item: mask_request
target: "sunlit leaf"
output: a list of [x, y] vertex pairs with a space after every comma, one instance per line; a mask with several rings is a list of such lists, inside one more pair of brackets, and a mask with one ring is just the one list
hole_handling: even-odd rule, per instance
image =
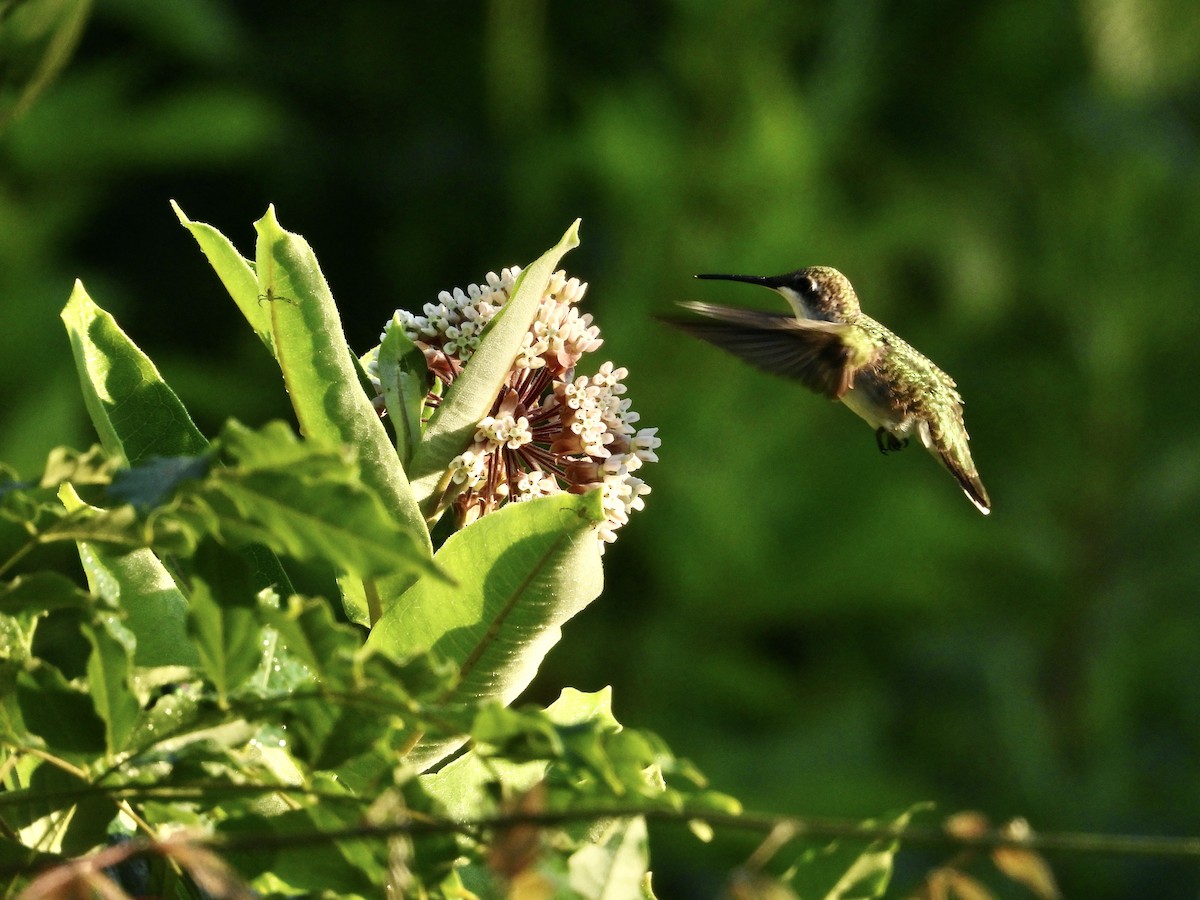
[[[120, 329], [111, 315], [92, 302], [81, 282], [77, 283], [61, 316], [67, 328], [87, 409], [106, 452], [132, 465], [152, 457], [199, 456], [208, 448], [208, 440], [199, 432], [179, 398], [163, 380], [152, 362]], [[291, 592], [290, 582], [278, 562], [265, 548], [251, 545], [243, 549], [260, 588], [278, 584], [285, 594]]]
[[94, 426], [107, 452], [132, 464], [153, 456], [175, 456], [200, 454], [208, 443], [196, 428], [183, 404], [162, 379], [153, 363], [120, 329], [111, 315], [94, 304], [79, 281], [62, 313], [70, 339], [85, 401]]
[[241, 256], [228, 239], [211, 225], [190, 220], [173, 199], [171, 205], [180, 221], [192, 234], [225, 288], [255, 332], [274, 355], [273, 337], [271, 332], [270, 313], [265, 297], [259, 295], [258, 280], [251, 262]]
[[[594, 526], [604, 518], [598, 490], [581, 496], [560, 494], [505, 506], [452, 536], [439, 551], [434, 560], [458, 581], [457, 587], [424, 578], [385, 612], [368, 639], [367, 647], [400, 657], [427, 650], [457, 665], [460, 679], [457, 689], [446, 700], [495, 698], [507, 704], [532, 680], [544, 656], [561, 637], [561, 626], [600, 594], [603, 574]], [[445, 750], [419, 747], [411, 759], [420, 766]]]
[[336, 305], [312, 249], [301, 236], [282, 230], [272, 208], [255, 225], [258, 235], [256, 263], [259, 291], [266, 298], [277, 357], [302, 432], [307, 438], [330, 445], [354, 447], [361, 465], [363, 482], [377, 493], [391, 514], [409, 531], [428, 554], [432, 552], [428, 533], [406, 476], [382, 422], [360, 384], [358, 363], [349, 349]]
[[[126, 626], [136, 638], [135, 663], [144, 666], [176, 665], [193, 666], [199, 664], [199, 658], [188, 637], [186, 624], [187, 600], [164, 565], [150, 549], [143, 549], [120, 553], [105, 545], [84, 540], [79, 543], [79, 554], [91, 590], [124, 612]], [[75, 493], [64, 487], [59, 493], [69, 511], [77, 510], [83, 505]]]

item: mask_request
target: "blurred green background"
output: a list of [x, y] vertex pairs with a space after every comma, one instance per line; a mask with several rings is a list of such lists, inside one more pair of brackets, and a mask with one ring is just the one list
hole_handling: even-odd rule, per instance
[[[632, 4], [505, 2], [446, 4], [106, 0], [96, 6], [73, 61], [0, 140], [0, 458], [32, 475], [50, 446], [92, 442], [58, 314], [78, 276], [154, 359], [210, 433], [229, 414], [254, 424], [289, 413], [280, 378], [168, 206], [169, 197], [251, 250], [253, 222], [269, 204], [315, 247], [358, 351], [371, 347], [389, 314], [538, 255], [581, 215], [583, 245], [567, 259], [607, 340], [598, 357], [629, 367], [630, 399], [663, 440], [648, 502], [607, 555], [607, 592], [570, 626], [529, 696], [614, 684], [619, 718], [654, 731], [755, 810], [864, 817], [931, 799], [942, 814], [973, 807], [998, 820], [1021, 814], [1037, 829], [1179, 834], [1200, 831], [1200, 465], [1198, 262], [1200, 235], [1200, 18], [1189, 0], [814, 2], [678, 0]], [[693, 272], [777, 273], [810, 264], [836, 265], [853, 279], [866, 308], [954, 375], [965, 398], [976, 461], [996, 507], [985, 520], [922, 450], [882, 458], [868, 428], [849, 412], [658, 325], [650, 318], [686, 298], [781, 309], [776, 296], [748, 286], [692, 282]], [[1052, 856], [1067, 897], [1196, 897], [1200, 876], [1193, 864]], [[726, 838], [707, 848], [676, 828], [653, 834], [661, 896], [709, 896], [753, 844]], [[897, 883], [909, 886], [942, 855], [904, 853]]]

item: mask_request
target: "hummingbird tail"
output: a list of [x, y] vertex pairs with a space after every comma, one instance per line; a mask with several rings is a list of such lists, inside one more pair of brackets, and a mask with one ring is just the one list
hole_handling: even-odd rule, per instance
[[967, 497], [983, 515], [989, 515], [991, 508], [990, 498], [977, 472], [969, 461], [967, 466], [963, 466], [957, 455], [945, 451], [939, 448], [937, 455], [947, 470], [956, 478]]

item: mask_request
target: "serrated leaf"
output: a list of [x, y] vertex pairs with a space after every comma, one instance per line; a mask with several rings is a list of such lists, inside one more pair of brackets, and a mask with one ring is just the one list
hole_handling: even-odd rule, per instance
[[[477, 700], [493, 698], [509, 704], [531, 680], [546, 653], [561, 637], [561, 626], [600, 594], [603, 576], [594, 525], [604, 518], [598, 490], [581, 496], [562, 494], [507, 505], [450, 537], [434, 558], [459, 583], [455, 587], [423, 578], [386, 611], [366, 642], [368, 647], [398, 658], [428, 650], [436, 657], [453, 661], [459, 671], [459, 685], [445, 700]], [[420, 768], [446, 749], [419, 748], [410, 759]]]
[[153, 456], [199, 455], [208, 443], [196, 428], [182, 403], [162, 379], [153, 363], [120, 329], [111, 315], [96, 305], [88, 295], [82, 283], [78, 281], [61, 316], [67, 328], [88, 412], [106, 451], [132, 464]]
[[88, 685], [96, 712], [104, 722], [108, 751], [111, 756], [124, 748], [140, 711], [140, 705], [134, 693], [131, 678], [133, 652], [136, 639], [110, 614], [102, 614], [92, 621], [83, 623], [82, 630], [92, 647], [87, 664]]
[[554, 247], [525, 269], [519, 277], [511, 297], [484, 329], [480, 344], [458, 378], [450, 385], [426, 427], [409, 467], [413, 490], [418, 503], [426, 510], [436, 502], [435, 489], [453, 458], [467, 447], [480, 420], [488, 415], [520, 349], [523, 338], [530, 328], [547, 285], [563, 255], [579, 244], [577, 219]]
[[224, 286], [256, 334], [274, 355], [274, 347], [270, 321], [270, 312], [266, 304], [266, 298], [260, 296], [257, 277], [251, 262], [243, 257], [223, 234], [209, 224], [191, 221], [173, 199], [171, 205], [181, 223], [185, 226], [195, 239]]
[[248, 568], [240, 557], [223, 549], [212, 540], [205, 540], [193, 558], [194, 572], [188, 618], [188, 632], [194, 642], [205, 673], [215, 686], [220, 696], [224, 697], [251, 676], [258, 667], [262, 652], [258, 605]]
[[409, 572], [438, 576], [438, 570], [414, 537], [386, 509], [376, 494], [358, 480], [359, 467], [339, 453], [310, 441], [299, 443], [287, 428], [272, 430], [278, 445], [276, 461], [243, 427], [230, 423], [221, 442], [239, 464], [243, 458], [251, 461], [249, 466], [237, 465], [215, 471], [199, 492], [218, 515], [223, 533], [261, 542], [278, 552], [302, 560], [326, 561], [337, 569], [366, 578]]
[[423, 351], [410, 340], [401, 327], [394, 325], [388, 329], [378, 351], [378, 374], [389, 420], [396, 438], [396, 450], [401, 463], [407, 467], [421, 439], [421, 418], [432, 379]]
[[272, 208], [254, 225], [259, 235], [256, 256], [259, 293], [266, 297], [277, 358], [302, 432], [309, 439], [335, 446], [346, 445], [354, 447], [361, 465], [363, 482], [376, 492], [388, 510], [414, 538], [427, 556], [433, 554], [428, 532], [406, 476], [382, 422], [360, 384], [358, 363], [350, 352], [333, 298], [312, 249], [301, 236], [282, 230]]

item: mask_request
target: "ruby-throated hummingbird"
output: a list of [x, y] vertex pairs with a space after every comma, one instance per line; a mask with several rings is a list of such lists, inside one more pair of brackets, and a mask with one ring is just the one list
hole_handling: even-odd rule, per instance
[[779, 276], [704, 274], [696, 278], [737, 281], [765, 286], [779, 292], [791, 305], [793, 313], [755, 311], [693, 301], [679, 304], [705, 317], [701, 320], [666, 318], [667, 323], [730, 352], [764, 371], [796, 379], [813, 391], [842, 402], [874, 428], [879, 449], [885, 454], [905, 447], [913, 434], [953, 474], [970, 500], [985, 516], [990, 510], [990, 501], [972, 460], [962, 413], [962, 399], [953, 380], [932, 362], [884, 326], [862, 313], [855, 291], [847, 278], [831, 267], [810, 267]]

